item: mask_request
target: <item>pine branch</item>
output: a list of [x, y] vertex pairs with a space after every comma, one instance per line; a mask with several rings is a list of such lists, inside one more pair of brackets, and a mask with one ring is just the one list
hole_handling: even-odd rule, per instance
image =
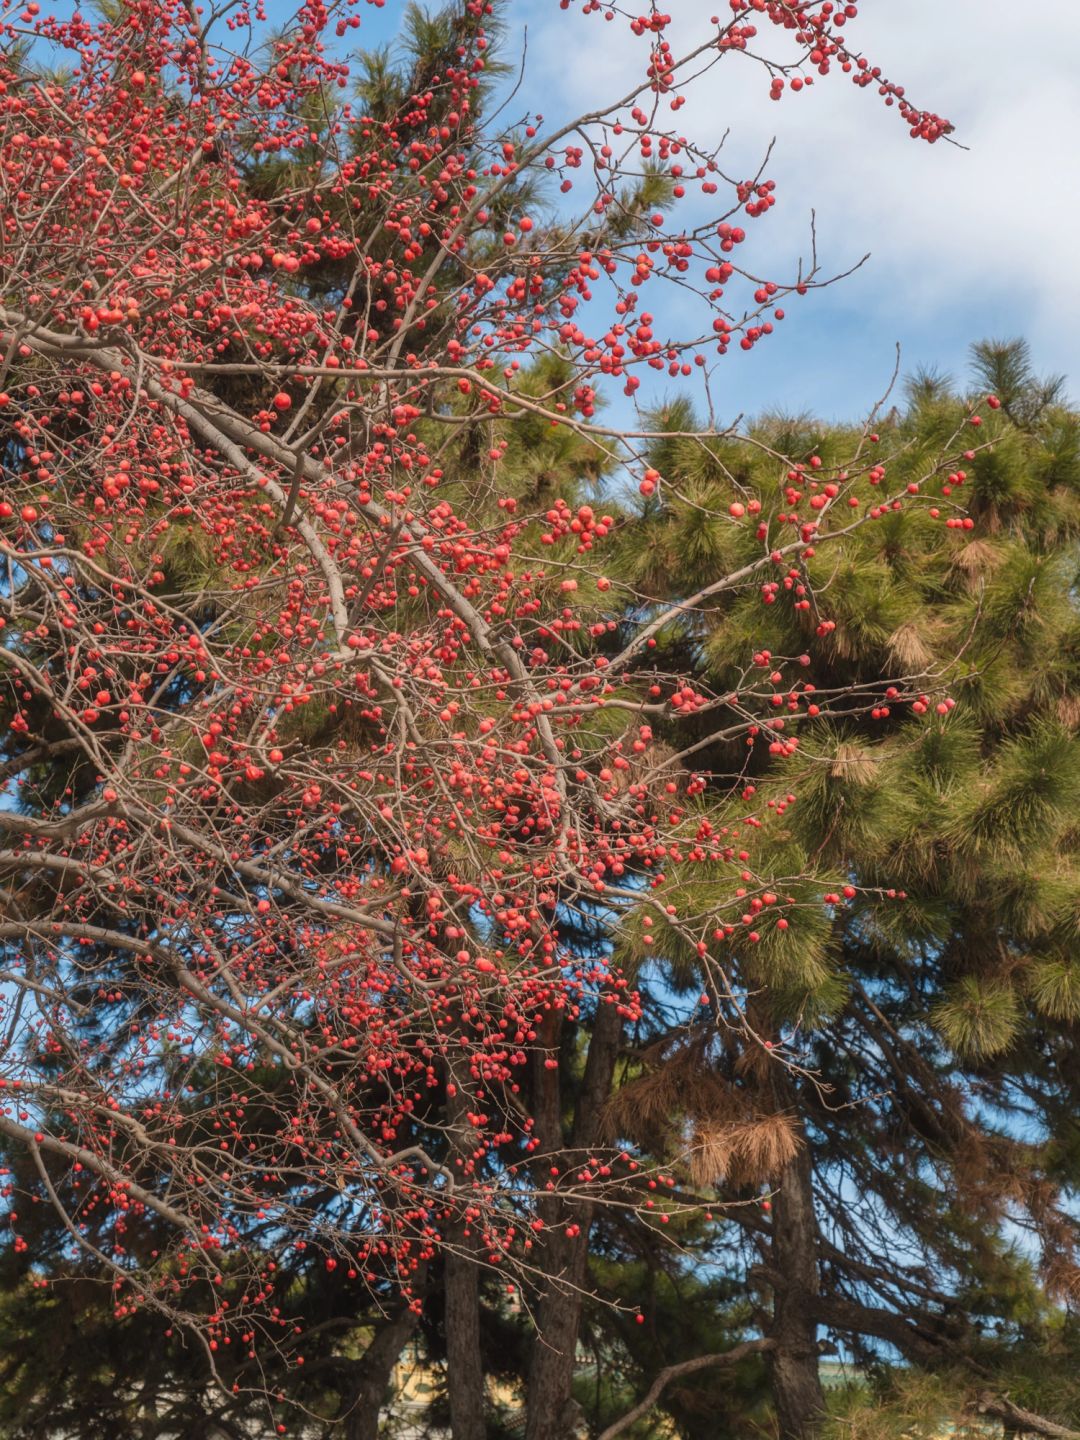
[[[659, 1371], [644, 1398], [633, 1408], [600, 1433], [598, 1440], [613, 1440], [655, 1407], [667, 1385], [676, 1378], [709, 1369], [733, 1366], [749, 1355], [774, 1349], [776, 1341], [768, 1338], [761, 1338], [740, 1343], [728, 1351], [701, 1355], [690, 1360], [670, 1365]], [[1070, 1440], [1074, 1432], [1059, 1431], [1064, 1440]]]
[[1037, 1414], [1017, 1405], [1006, 1397], [983, 1392], [976, 1401], [974, 1407], [979, 1414], [999, 1419], [1018, 1430], [1044, 1437], [1048, 1440], [1080, 1440], [1080, 1432]]

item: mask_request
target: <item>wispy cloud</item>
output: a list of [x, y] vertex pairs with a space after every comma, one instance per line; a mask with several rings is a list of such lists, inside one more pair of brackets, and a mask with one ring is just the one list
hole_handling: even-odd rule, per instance
[[[715, 143], [729, 130], [724, 155], [731, 170], [750, 175], [774, 135], [777, 139], [767, 174], [777, 182], [778, 203], [767, 219], [748, 226], [747, 258], [759, 271], [785, 275], [793, 258], [805, 253], [810, 211], [816, 211], [819, 252], [826, 267], [841, 270], [868, 251], [872, 258], [858, 275], [794, 308], [785, 334], [747, 356], [731, 354], [724, 362], [729, 408], [759, 408], [764, 402], [813, 407], [829, 413], [849, 413], [875, 399], [900, 341], [906, 366], [927, 362], [962, 371], [967, 343], [983, 335], [1023, 333], [1030, 338], [1041, 367], [1068, 373], [1077, 389], [1080, 268], [1075, 259], [1080, 221], [1080, 88], [1074, 76], [1080, 48], [1080, 11], [1073, 0], [1045, 0], [1023, 7], [969, 0], [864, 0], [851, 39], [919, 104], [949, 116], [965, 149], [912, 142], [897, 114], [887, 112], [874, 92], [860, 92], [838, 73], [774, 105], [763, 71], [743, 57], [731, 56], [702, 81], [677, 121], [684, 133]], [[553, 0], [519, 0], [512, 18], [530, 21], [527, 97], [555, 119], [619, 94], [642, 64], [642, 46], [624, 24], [560, 11]], [[690, 44], [709, 14], [699, 0], [672, 0], [675, 49]]]

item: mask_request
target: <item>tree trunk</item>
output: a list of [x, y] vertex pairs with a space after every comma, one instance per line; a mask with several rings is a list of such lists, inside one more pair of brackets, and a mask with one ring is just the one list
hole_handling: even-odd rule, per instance
[[356, 1381], [343, 1412], [343, 1440], [377, 1440], [380, 1417], [396, 1364], [402, 1350], [416, 1328], [419, 1316], [404, 1303], [378, 1330], [356, 1366]]
[[[544, 1196], [536, 1204], [545, 1226], [543, 1245], [537, 1258], [545, 1274], [545, 1288], [538, 1303], [537, 1333], [528, 1374], [526, 1440], [571, 1440], [582, 1431], [582, 1418], [572, 1394], [578, 1338], [588, 1271], [588, 1246], [593, 1207], [586, 1202]], [[622, 1019], [614, 1004], [600, 1004], [590, 1041], [581, 1092], [577, 1098], [571, 1145], [573, 1150], [587, 1152], [596, 1143], [604, 1104], [609, 1094], [622, 1031]], [[540, 1142], [541, 1153], [557, 1153], [563, 1146], [558, 1072], [537, 1067], [535, 1133]], [[559, 1027], [557, 1021], [546, 1041], [551, 1047], [558, 1045]], [[573, 1237], [566, 1235], [567, 1224], [580, 1226], [580, 1233]]]
[[581, 1431], [581, 1416], [572, 1392], [587, 1266], [588, 1225], [592, 1215], [579, 1205], [573, 1212], [576, 1223], [582, 1226], [582, 1234], [572, 1240], [560, 1234], [544, 1247], [544, 1261], [549, 1286], [540, 1303], [537, 1329], [528, 1376], [525, 1440], [573, 1440]]
[[[479, 1284], [478, 1271], [474, 1258], [475, 1237], [465, 1217], [457, 1217], [448, 1226], [448, 1245], [444, 1252], [445, 1296], [444, 1318], [447, 1353], [447, 1381], [452, 1440], [486, 1440], [485, 1389], [480, 1340]], [[469, 1106], [463, 1078], [451, 1063], [448, 1068], [456, 1093], [447, 1096], [447, 1112], [450, 1125], [452, 1158], [455, 1170], [460, 1176], [470, 1163], [477, 1136], [468, 1119]]]
[[445, 1256], [445, 1321], [447, 1356], [447, 1377], [452, 1440], [485, 1440], [485, 1393], [480, 1341], [478, 1275], [475, 1263], [466, 1255], [454, 1252], [463, 1240], [462, 1227], [455, 1227], [457, 1233], [451, 1237], [454, 1249], [447, 1249]]
[[781, 1440], [806, 1440], [814, 1434], [825, 1407], [819, 1371], [817, 1303], [820, 1292], [811, 1159], [806, 1143], [784, 1171], [772, 1207], [772, 1255], [769, 1269], [773, 1280], [773, 1319], [769, 1334], [777, 1347], [771, 1352], [769, 1364]]

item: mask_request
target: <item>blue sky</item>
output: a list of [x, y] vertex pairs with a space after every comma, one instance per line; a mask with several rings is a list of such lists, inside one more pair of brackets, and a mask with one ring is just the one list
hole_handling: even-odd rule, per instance
[[[694, 139], [728, 135], [724, 163], [741, 174], [752, 174], [774, 136], [776, 147], [767, 174], [777, 182], [777, 207], [751, 230], [745, 261], [779, 281], [806, 250], [811, 210], [816, 211], [819, 253], [826, 269], [842, 271], [869, 251], [864, 269], [832, 288], [786, 305], [787, 318], [777, 335], [747, 355], [733, 350], [721, 364], [714, 392], [720, 419], [770, 408], [813, 411], [824, 418], [854, 418], [867, 410], [887, 385], [899, 342], [904, 371], [927, 365], [963, 376], [971, 340], [1026, 335], [1039, 370], [1065, 373], [1073, 399], [1080, 399], [1080, 241], [1080, 7], [1075, 0], [862, 0], [851, 41], [921, 106], [949, 116], [964, 147], [918, 144], [872, 91], [859, 91], [838, 73], [777, 105], [769, 102], [764, 72], [744, 56], [728, 56], [692, 93], [677, 122]], [[610, 24], [552, 0], [508, 0], [506, 60], [517, 62], [528, 30], [525, 78], [507, 118], [540, 108], [551, 125], [623, 93], [644, 65], [644, 47], [621, 18]], [[665, 0], [674, 20], [667, 36], [678, 54], [706, 34], [709, 14], [727, 10], [727, 0]], [[385, 7], [359, 6], [362, 24], [349, 43], [372, 47], [393, 37], [405, 0], [386, 0]], [[293, 12], [293, 0], [269, 0], [272, 22]], [[771, 52], [778, 35], [763, 22]]]
[[[805, 248], [811, 210], [816, 210], [819, 253], [828, 269], [843, 270], [868, 251], [871, 257], [860, 273], [789, 306], [782, 332], [748, 354], [731, 352], [724, 360], [716, 393], [722, 416], [765, 408], [810, 409], [825, 417], [850, 417], [870, 407], [888, 383], [899, 341], [904, 370], [930, 364], [961, 376], [972, 339], [1023, 334], [1030, 340], [1038, 368], [1067, 374], [1074, 399], [1080, 391], [1080, 262], [1080, 87], [1075, 76], [1080, 47], [1080, 9], [1073, 0], [1040, 0], [1022, 7], [995, 0], [862, 0], [851, 40], [919, 105], [949, 117], [964, 148], [912, 141], [897, 114], [838, 74], [774, 105], [761, 69], [733, 55], [706, 78], [678, 118], [691, 137], [730, 133], [724, 152], [733, 169], [750, 175], [774, 135], [777, 143], [767, 174], [777, 180], [778, 203], [743, 248], [778, 278]], [[511, 0], [511, 16], [530, 25], [525, 93], [552, 119], [618, 94], [639, 63], [640, 46], [623, 23], [559, 11], [557, 0]], [[714, 0], [669, 0], [677, 53], [718, 7]]]
[[[887, 386], [899, 342], [904, 371], [930, 365], [962, 377], [971, 340], [1024, 334], [1030, 340], [1038, 369], [1066, 374], [1073, 399], [1080, 397], [1080, 266], [1075, 259], [1080, 223], [1080, 90], [1075, 74], [1080, 48], [1080, 9], [1074, 0], [1036, 0], [1022, 7], [999, 0], [863, 0], [850, 37], [916, 104], [949, 117], [964, 148], [912, 141], [896, 113], [837, 73], [777, 105], [769, 101], [765, 73], [744, 56], [729, 56], [695, 90], [677, 122], [686, 135], [717, 140], [729, 128], [724, 161], [740, 174], [752, 174], [771, 139], [777, 142], [767, 174], [777, 181], [778, 205], [750, 231], [746, 262], [780, 280], [807, 249], [811, 210], [816, 211], [818, 248], [826, 269], [841, 271], [870, 251], [870, 259], [855, 276], [789, 305], [781, 332], [749, 354], [733, 351], [723, 360], [715, 392], [722, 419], [770, 408], [809, 409], [826, 418], [852, 418], [866, 411]], [[558, 0], [509, 0], [506, 60], [517, 62], [528, 30], [525, 78], [507, 118], [540, 108], [550, 126], [624, 92], [643, 65], [643, 42], [630, 34], [626, 23], [559, 9]], [[678, 54], [706, 33], [708, 16], [726, 6], [725, 0], [667, 0], [674, 21], [667, 35]], [[384, 10], [362, 9], [361, 43], [372, 45], [391, 36], [403, 3], [389, 0]], [[778, 34], [765, 23], [766, 40], [774, 53]]]

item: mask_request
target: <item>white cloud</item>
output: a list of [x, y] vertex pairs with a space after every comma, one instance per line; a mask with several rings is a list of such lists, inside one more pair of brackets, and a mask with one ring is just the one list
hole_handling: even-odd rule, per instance
[[[1041, 0], [1021, 8], [994, 0], [863, 0], [850, 39], [918, 104], [948, 116], [966, 148], [912, 141], [896, 111], [887, 111], [874, 90], [859, 91], [837, 72], [774, 105], [764, 72], [741, 56], [726, 57], [699, 85], [676, 121], [686, 135], [715, 142], [730, 127], [726, 164], [749, 175], [774, 133], [778, 141], [767, 173], [777, 181], [778, 203], [767, 219], [748, 226], [747, 259], [757, 268], [776, 267], [776, 279], [804, 246], [810, 210], [817, 211], [819, 251], [827, 266], [841, 269], [868, 250], [873, 255], [867, 270], [816, 305], [830, 328], [817, 339], [831, 363], [831, 339], [844, 341], [839, 373], [856, 373], [859, 361], [850, 351], [856, 335], [877, 380], [897, 339], [911, 358], [958, 364], [966, 341], [987, 334], [1026, 333], [1042, 368], [1069, 372], [1078, 389], [1076, 333], [1080, 320], [1078, 140], [1080, 136], [1080, 89], [1074, 76], [1080, 47], [1080, 11], [1073, 0]], [[629, 33], [625, 21], [561, 12], [551, 0], [516, 0], [514, 19], [530, 20], [528, 95], [543, 104], [552, 121], [620, 94], [642, 64], [644, 44]], [[681, 52], [708, 19], [709, 0], [671, 0], [673, 49]], [[763, 46], [779, 39], [766, 21], [761, 26]]]

